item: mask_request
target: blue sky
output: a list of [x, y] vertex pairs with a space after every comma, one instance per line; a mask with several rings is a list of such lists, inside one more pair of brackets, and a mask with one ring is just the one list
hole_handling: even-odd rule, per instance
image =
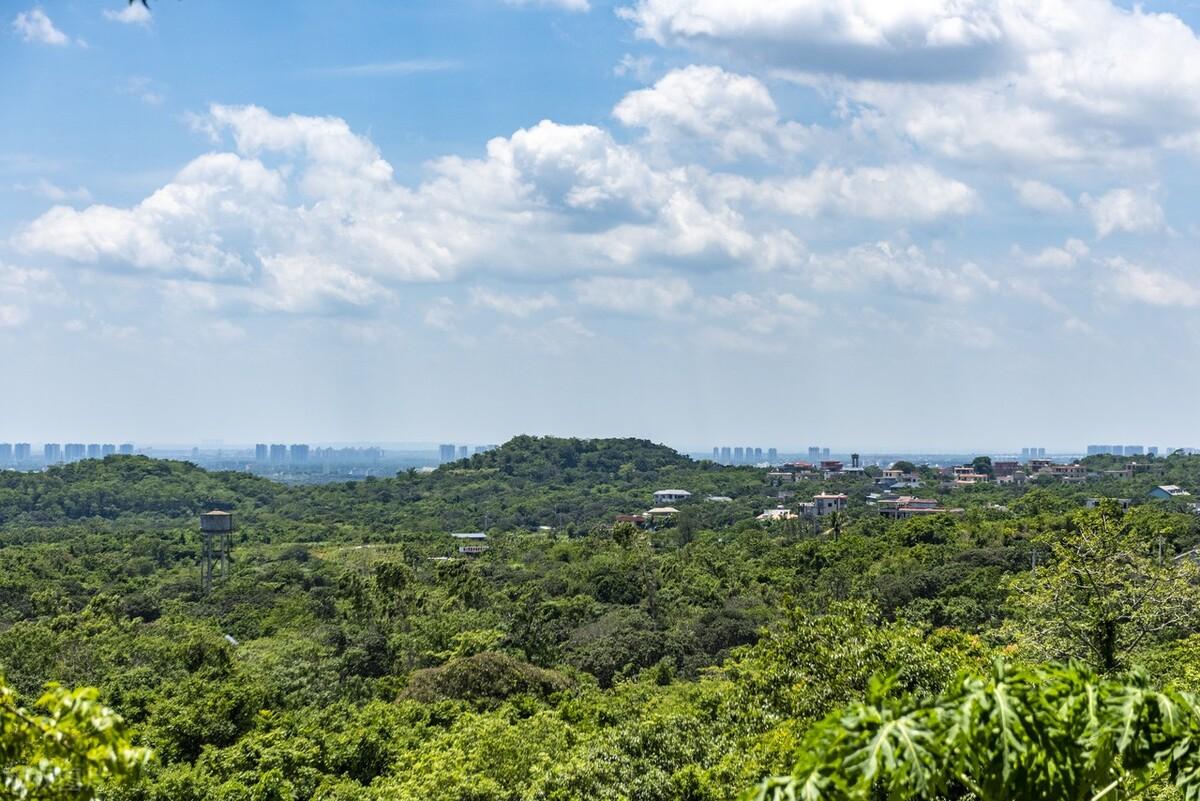
[[516, 432], [645, 436], [683, 447], [741, 443], [869, 449], [1080, 447], [1090, 442], [1200, 445], [1192, 410], [1200, 299], [1194, 190], [1200, 153], [1200, 49], [1196, 10], [1181, 3], [1114, 4], [1105, 0], [778, 0], [751, 5], [713, 0], [271, 3], [161, 0], [147, 13], [116, 0], [25, 3], [0, 1], [0, 306], [0, 439], [499, 441]]

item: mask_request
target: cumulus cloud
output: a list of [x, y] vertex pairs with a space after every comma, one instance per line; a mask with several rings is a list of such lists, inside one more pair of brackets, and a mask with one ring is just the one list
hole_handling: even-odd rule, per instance
[[849, 169], [823, 167], [800, 177], [754, 179], [711, 171], [696, 164], [653, 166], [636, 146], [618, 143], [602, 127], [544, 122], [489, 141], [483, 158], [444, 157], [427, 164], [427, 179], [413, 186], [400, 183], [376, 146], [339, 118], [272, 114], [258, 106], [214, 106], [197, 124], [220, 144], [231, 137], [235, 147], [198, 156], [158, 190], [128, 208], [96, 203], [80, 210], [59, 204], [20, 229], [12, 241], [19, 249], [107, 269], [148, 271], [165, 279], [219, 282], [221, 302], [241, 302], [262, 310], [300, 313], [351, 312], [392, 299], [400, 283], [452, 281], [472, 271], [569, 277], [656, 268], [768, 268], [797, 263], [805, 253], [794, 220], [833, 216], [870, 220], [926, 221], [969, 212], [975, 205], [974, 191], [922, 164]]
[[1066, 194], [1059, 189], [1044, 182], [1032, 179], [1014, 180], [1013, 185], [1019, 200], [1023, 205], [1034, 210], [1053, 214], [1070, 212], [1074, 207], [1074, 203]]
[[152, 16], [148, 8], [139, 2], [125, 3], [118, 9], [104, 9], [103, 15], [107, 20], [125, 24], [148, 26], [152, 21]]
[[964, 215], [974, 210], [977, 203], [976, 193], [964, 183], [944, 176], [926, 165], [897, 165], [882, 167], [861, 167], [849, 169], [821, 166], [805, 177], [768, 181], [754, 187], [751, 194], [764, 204], [785, 213], [808, 217], [831, 212], [857, 218], [927, 222], [946, 216]]
[[1164, 225], [1164, 213], [1151, 191], [1119, 188], [1094, 198], [1086, 193], [1081, 196], [1080, 201], [1090, 214], [1098, 236], [1104, 238], [1115, 232], [1141, 233], [1161, 230]]
[[667, 74], [651, 87], [629, 93], [615, 107], [613, 115], [625, 125], [644, 129], [646, 142], [665, 147], [699, 144], [730, 160], [745, 156], [765, 157], [778, 148], [789, 150], [801, 147], [805, 137], [804, 127], [794, 123], [781, 123], [776, 106], [767, 88], [756, 78], [727, 72], [718, 67], [693, 65]]
[[1200, 287], [1171, 274], [1147, 268], [1119, 257], [1107, 261], [1112, 277], [1110, 289], [1117, 297], [1156, 306], [1192, 308], [1200, 306]]
[[12, 22], [12, 26], [15, 31], [24, 41], [59, 46], [64, 46], [70, 43], [65, 33], [58, 29], [41, 8], [35, 7], [29, 10], [18, 13]]
[[887, 0], [781, 0], [769, 3], [733, 4], [715, 0], [640, 0], [622, 11], [640, 36], [662, 44], [718, 53], [769, 68], [838, 95], [860, 130], [897, 136], [951, 158], [1111, 163], [1145, 157], [1149, 149], [1172, 146], [1193, 148], [1200, 139], [1200, 38], [1176, 15], [1121, 7], [1108, 0], [1049, 3], [1038, 0], [932, 0], [920, 3], [898, 3]]
[[898, 3], [887, 0], [788, 0], [766, 3], [731, 3], [720, 0], [642, 0], [618, 13], [635, 24], [638, 35], [663, 45], [688, 46], [734, 53], [775, 65], [812, 70], [929, 78], [950, 69], [975, 74], [1000, 58], [1006, 45], [1004, 22], [995, 4], [976, 0], [935, 0], [917, 3]]
[[1053, 246], [1045, 248], [1038, 253], [1027, 256], [1026, 260], [1031, 264], [1038, 267], [1059, 268], [1063, 269], [1073, 267], [1081, 259], [1087, 256], [1090, 250], [1084, 242], [1078, 239], [1072, 238], [1066, 241], [1062, 247]]

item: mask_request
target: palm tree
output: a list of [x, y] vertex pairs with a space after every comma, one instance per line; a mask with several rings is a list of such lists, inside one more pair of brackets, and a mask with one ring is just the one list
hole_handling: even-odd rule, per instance
[[823, 533], [827, 535], [831, 535], [833, 540], [838, 540], [843, 531], [846, 521], [846, 517], [845, 513], [838, 511], [833, 511], [828, 516], [828, 527]]

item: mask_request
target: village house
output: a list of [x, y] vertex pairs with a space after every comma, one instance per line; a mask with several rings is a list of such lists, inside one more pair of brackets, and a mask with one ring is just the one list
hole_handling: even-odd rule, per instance
[[761, 522], [769, 522], [798, 519], [799, 515], [796, 514], [791, 510], [783, 506], [780, 506], [775, 508], [766, 510], [755, 518]]
[[902, 520], [917, 516], [946, 513], [953, 514], [960, 514], [964, 511], [959, 508], [948, 509], [940, 506], [939, 502], [934, 499], [926, 499], [913, 496], [902, 496], [897, 498], [882, 499], [877, 502], [878, 511], [883, 516], [893, 519]]
[[465, 555], [478, 555], [487, 551], [489, 547], [486, 543], [487, 535], [485, 532], [458, 532], [450, 534], [454, 539], [459, 540], [461, 544], [457, 547], [458, 553]]
[[687, 500], [691, 497], [691, 492], [680, 489], [666, 489], [655, 491], [653, 494], [655, 505], [666, 505]]
[[1149, 495], [1153, 498], [1159, 499], [1190, 496], [1190, 493], [1176, 485], [1162, 485], [1156, 487], [1150, 491]]

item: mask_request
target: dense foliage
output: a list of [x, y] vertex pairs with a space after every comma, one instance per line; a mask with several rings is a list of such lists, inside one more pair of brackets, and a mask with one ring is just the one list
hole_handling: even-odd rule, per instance
[[[1200, 681], [1193, 560], [1183, 555], [1200, 540], [1199, 520], [1182, 501], [1150, 501], [1147, 490], [1160, 482], [1197, 487], [1200, 458], [1152, 459], [1144, 472], [1077, 485], [929, 487], [920, 491], [966, 512], [888, 521], [874, 510], [870, 477], [836, 477], [778, 485], [760, 469], [699, 463], [646, 441], [519, 437], [500, 449], [424, 472], [346, 484], [287, 487], [240, 473], [208, 473], [186, 464], [117, 456], [31, 474], [0, 472], [0, 667], [13, 691], [29, 705], [50, 682], [94, 689], [156, 755], [144, 771], [89, 775], [88, 782], [124, 799], [489, 799], [732, 800], [766, 776], [818, 771], [844, 797], [895, 778], [882, 767], [859, 783], [841, 751], [885, 714], [916, 715], [929, 743], [952, 743], [937, 712], [966, 691], [1064, 681], [1059, 707], [1081, 686], [1119, 694], [1116, 672], [1141, 663], [1138, 686], [1179, 703]], [[196, 514], [213, 506], [233, 511], [237, 524], [231, 576], [200, 593]], [[803, 500], [824, 489], [848, 493], [849, 510], [836, 518], [759, 523], [762, 510]], [[668, 487], [690, 490], [677, 515], [643, 529], [615, 519], [653, 506], [652, 492]], [[488, 551], [464, 557], [449, 532], [487, 530]], [[939, 782], [928, 756], [929, 792], [956, 798], [966, 785]], [[1134, 507], [1082, 508], [1085, 497], [1136, 498]], [[1091, 668], [1044, 667], [1054, 658], [1083, 658]], [[987, 672], [998, 653], [1008, 660], [1002, 675]], [[1137, 773], [1123, 750], [1120, 770]], [[7, 769], [25, 764], [6, 754]], [[1096, 470], [1115, 468], [1097, 456]]]

